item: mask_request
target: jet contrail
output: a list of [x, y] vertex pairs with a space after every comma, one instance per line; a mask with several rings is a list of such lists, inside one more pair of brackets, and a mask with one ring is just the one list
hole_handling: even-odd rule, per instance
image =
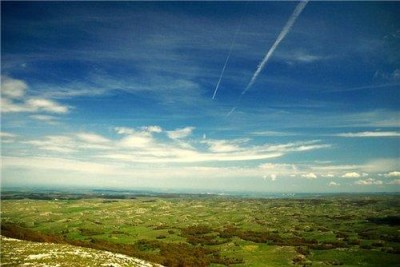
[[227, 117], [228, 117], [236, 110], [237, 106], [235, 106], [235, 108], [234, 106], [226, 116]]
[[233, 41], [232, 43], [229, 51], [229, 53], [227, 57], [222, 70], [217, 84], [215, 90], [213, 94], [212, 99], [215, 99], [216, 94], [218, 90], [223, 75], [228, 62], [231, 55], [233, 45]]
[[[230, 58], [234, 44], [238, 34], [240, 31], [242, 24], [243, 18], [243, 14], [242, 16], [237, 29], [232, 40], [227, 58], [226, 59], [223, 67], [218, 81], [212, 97], [212, 99], [215, 99], [216, 94], [219, 88], [220, 83], [222, 79], [224, 72]], [[246, 8], [248, 3], [248, 1], [246, 4]]]
[[286, 24], [280, 33], [278, 37], [261, 62], [258, 66], [257, 69], [252, 77], [252, 78], [246, 88], [243, 90], [242, 95], [246, 93], [254, 83], [259, 74], [265, 66], [268, 61], [280, 43], [285, 37], [291, 29], [296, 20], [303, 10], [309, 1], [307, 0], [299, 3], [296, 7]]

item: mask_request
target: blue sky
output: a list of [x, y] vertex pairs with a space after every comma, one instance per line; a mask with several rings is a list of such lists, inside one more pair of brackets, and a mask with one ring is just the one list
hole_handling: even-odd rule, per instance
[[[292, 14], [300, 2], [1, 2], [1, 118], [2, 186], [75, 186], [185, 190], [282, 192], [329, 192], [400, 191], [400, 18], [400, 3], [393, 2], [308, 2], [296, 19]], [[269, 51], [270, 55], [264, 67], [258, 67]], [[242, 94], [254, 76], [254, 83]], [[218, 90], [213, 98], [219, 80]]]

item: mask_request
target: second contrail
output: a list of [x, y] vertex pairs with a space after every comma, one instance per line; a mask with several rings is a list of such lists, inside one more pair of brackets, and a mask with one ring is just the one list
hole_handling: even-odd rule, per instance
[[212, 99], [215, 99], [215, 97], [219, 87], [221, 81], [226, 67], [228, 62], [231, 55], [232, 50], [233, 46], [233, 42], [232, 42], [229, 52], [229, 53], [226, 59], [223, 67], [218, 81], [212, 97]]
[[308, 0], [307, 1], [303, 1], [298, 4], [289, 19], [276, 40], [263, 59], [257, 68], [246, 88], [243, 90], [242, 95], [246, 93], [254, 83], [260, 73], [267, 63], [268, 61], [271, 57], [275, 50], [291, 29], [296, 20], [303, 10], [307, 4]]
[[[219, 88], [219, 86], [221, 82], [223, 76], [227, 65], [231, 56], [232, 51], [237, 37], [240, 31], [242, 25], [243, 19], [243, 15], [242, 15], [239, 22], [238, 27], [231, 42], [231, 43], [228, 55], [226, 59], [223, 67], [218, 81], [212, 97], [212, 99], [215, 99], [215, 97]], [[248, 1], [246, 4], [246, 10], [247, 8]]]

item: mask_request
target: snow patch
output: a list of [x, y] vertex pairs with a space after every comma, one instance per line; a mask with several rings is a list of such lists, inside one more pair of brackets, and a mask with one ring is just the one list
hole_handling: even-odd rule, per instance
[[26, 258], [29, 260], [33, 260], [47, 258], [51, 257], [51, 254], [45, 253], [47, 254], [40, 254], [30, 255]]

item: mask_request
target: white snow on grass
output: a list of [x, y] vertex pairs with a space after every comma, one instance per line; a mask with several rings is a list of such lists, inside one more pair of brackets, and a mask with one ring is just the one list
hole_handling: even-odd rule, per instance
[[40, 254], [30, 255], [26, 258], [29, 260], [42, 259], [46, 258], [50, 258], [52, 255], [53, 254], [48, 254], [48, 253], [46, 254]]
[[2, 262], [0, 265], [21, 266], [49, 267], [64, 266], [74, 266], [74, 264], [79, 264], [75, 266], [104, 266], [123, 267], [127, 266], [132, 267], [162, 267], [162, 265], [150, 263], [140, 259], [116, 253], [64, 244], [44, 243], [27, 241], [4, 237], [0, 235], [1, 241]]

